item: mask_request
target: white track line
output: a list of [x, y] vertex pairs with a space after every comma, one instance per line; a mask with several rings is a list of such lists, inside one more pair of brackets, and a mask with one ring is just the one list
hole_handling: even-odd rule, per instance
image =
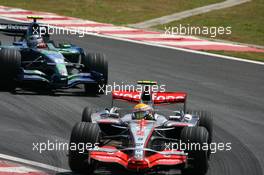
[[192, 36], [174, 35], [170, 35], [163, 33], [159, 33], [161, 34], [139, 34], [135, 35], [123, 34], [111, 34], [112, 36], [124, 38], [130, 38], [128, 37], [136, 39], [139, 38], [147, 38], [145, 39], [152, 38], [163, 38], [178, 39], [176, 38], [181, 39], [179, 38], [186, 39], [193, 39], [198, 41], [199, 40], [203, 40], [208, 41], [204, 39], [200, 39]]
[[3, 159], [19, 163], [24, 164], [25, 164], [36, 167], [43, 169], [49, 170], [57, 172], [69, 172], [69, 170], [53, 166], [37, 162], [16, 157], [3, 154], [0, 154], [0, 158]]
[[[158, 47], [170, 49], [182, 51], [197, 54], [204, 55], [221, 58], [229, 60], [238, 61], [247, 63], [251, 63], [260, 65], [264, 65], [264, 62], [249, 60], [236, 57], [222, 55], [211, 53], [200, 51], [188, 49], [174, 47], [162, 45], [155, 43], [151, 43], [142, 41], [138, 41], [124, 38], [120, 38], [108, 35], [104, 35], [96, 33], [97, 34], [91, 33], [87, 34], [99, 37], [106, 38], [123, 41], [139, 44], [141, 44]], [[18, 20], [17, 20], [4, 17], [0, 16], [0, 19], [3, 19], [11, 21], [20, 22], [22, 21]], [[65, 29], [61, 27], [59, 27], [62, 29]]]
[[23, 174], [27, 173], [36, 172], [41, 172], [38, 170], [26, 167], [22, 167], [18, 166], [19, 167], [0, 167], [0, 173], [4, 173], [2, 172], [9, 173], [23, 173]]
[[138, 44], [142, 44], [146, 45], [159, 47], [164, 48], [176, 50], [187, 52], [198, 54], [210, 56], [221, 58], [229, 60], [231, 60], [243, 62], [256, 64], [260, 65], [264, 65], [264, 62], [249, 60], [235, 57], [222, 55], [211, 53], [200, 51], [193, 50], [181, 48], [179, 48], [168, 46], [158, 44], [154, 43], [150, 43], [139, 41], [132, 40], [123, 38], [118, 38], [107, 35], [95, 34], [88, 34], [90, 35], [94, 35], [99, 37], [112, 39], [119, 40], [123, 41], [130, 42]]
[[[198, 46], [207, 45], [223, 45], [223, 43], [218, 42], [204, 41], [179, 41], [175, 42], [171, 41], [148, 41], [155, 44], [166, 44], [170, 45], [169, 44], [177, 46], [185, 46], [194, 45]], [[245, 46], [230, 44], [224, 44], [226, 45], [230, 46], [243, 47], [247, 47]]]

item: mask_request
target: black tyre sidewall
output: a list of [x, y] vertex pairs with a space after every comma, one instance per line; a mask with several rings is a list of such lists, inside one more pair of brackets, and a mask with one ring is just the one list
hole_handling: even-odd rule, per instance
[[87, 53], [89, 54], [85, 54], [82, 60], [82, 64], [84, 64], [84, 68], [83, 71], [85, 72], [89, 72], [94, 71], [103, 74], [104, 81], [103, 82], [99, 82], [96, 84], [89, 84], [85, 85], [86, 93], [91, 94], [93, 93], [98, 94], [102, 94], [105, 92], [100, 90], [102, 86], [104, 91], [108, 82], [108, 62], [104, 54], [100, 53]]
[[197, 115], [199, 116], [199, 124], [197, 125], [202, 126], [206, 128], [209, 134], [209, 144], [212, 143], [213, 135], [213, 121], [212, 114], [209, 112], [201, 110], [188, 110], [187, 112], [188, 114]]
[[[94, 144], [99, 142], [99, 140], [100, 130], [98, 125], [94, 123], [82, 122], [78, 122], [74, 127], [72, 131], [70, 140], [70, 145], [72, 144], [71, 143], [78, 144], [85, 144], [90, 143], [94, 145]], [[95, 161], [91, 160], [89, 162], [89, 151], [85, 149], [84, 153], [80, 153], [79, 150], [73, 150], [69, 149], [69, 165], [72, 170], [73, 171], [83, 173], [81, 172], [91, 173], [94, 171], [95, 165]]]
[[89, 107], [85, 107], [82, 113], [82, 122], [92, 122], [91, 116], [92, 114], [93, 112], [94, 114], [95, 110]]
[[83, 65], [84, 63], [85, 69], [83, 70], [88, 71], [95, 71], [101, 73], [101, 75], [102, 73], [105, 80], [106, 85], [108, 81], [108, 62], [104, 54], [100, 53], [88, 53], [87, 55], [86, 53], [82, 61]]
[[[188, 158], [190, 158], [193, 160], [188, 162], [191, 164], [191, 168], [185, 169], [182, 170], [182, 173], [185, 174], [197, 174], [202, 175], [206, 174], [206, 173], [208, 169], [208, 150], [204, 150], [200, 149], [202, 150], [186, 150], [184, 151], [188, 153]], [[181, 133], [181, 141], [184, 143], [188, 144], [193, 143], [197, 143], [201, 144], [202, 147], [205, 142], [206, 144], [208, 143], [209, 135], [207, 129], [203, 127], [184, 127]]]

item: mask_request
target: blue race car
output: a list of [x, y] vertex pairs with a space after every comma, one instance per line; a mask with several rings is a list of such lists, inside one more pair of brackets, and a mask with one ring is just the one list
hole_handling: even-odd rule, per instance
[[[36, 21], [42, 17], [38, 17], [32, 16], [27, 18], [33, 19], [33, 22], [29, 24], [0, 24], [0, 32], [6, 35], [15, 37], [12, 45], [5, 46], [0, 44], [0, 71], [1, 89], [15, 90], [18, 87], [22, 88], [41, 87], [46, 87], [41, 89], [51, 90], [72, 88], [80, 84], [84, 85], [86, 94], [102, 94], [108, 79], [108, 63], [104, 54], [98, 53], [85, 53], [83, 49], [77, 46], [70, 44], [59, 44], [59, 46], [55, 46], [48, 33], [47, 26], [41, 24]], [[17, 36], [21, 39], [16, 40]]]

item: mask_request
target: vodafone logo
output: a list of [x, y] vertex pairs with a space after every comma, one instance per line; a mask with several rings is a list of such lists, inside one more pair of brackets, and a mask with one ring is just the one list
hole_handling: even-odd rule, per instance
[[[151, 94], [152, 99], [154, 102], [155, 103], [163, 103], [184, 102], [186, 98], [186, 94], [185, 93], [169, 92], [156, 92]], [[129, 101], [139, 102], [141, 98], [142, 93], [140, 92], [118, 91], [114, 91], [113, 94], [113, 98], [116, 99], [128, 100]]]
[[113, 96], [116, 98], [120, 97], [118, 98], [122, 98], [121, 97], [127, 98], [125, 97], [135, 99], [140, 99], [141, 95], [141, 92], [129, 92], [127, 93], [123, 92], [125, 93], [120, 92], [122, 93], [118, 92], [113, 92]]
[[165, 100], [167, 101], [172, 100], [178, 100], [185, 99], [185, 96], [179, 96], [165, 95], [157, 95], [157, 93], [153, 93], [152, 95], [152, 99], [160, 101]]

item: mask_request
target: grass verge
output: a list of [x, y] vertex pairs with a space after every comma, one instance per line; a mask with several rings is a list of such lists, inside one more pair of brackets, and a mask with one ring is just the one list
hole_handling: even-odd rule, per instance
[[[222, 39], [237, 42], [253, 44], [258, 45], [264, 45], [264, 4], [264, 0], [252, 0], [250, 2], [233, 7], [221, 10], [219, 10], [191, 17], [181, 20], [158, 26], [154, 27], [159, 29], [164, 30], [165, 26], [169, 27], [177, 26], [180, 24], [183, 26], [197, 26], [201, 27], [205, 26], [210, 27], [219, 27], [221, 26], [226, 27], [230, 26], [232, 33], [229, 35], [218, 35], [214, 38], [218, 39]], [[204, 34], [203, 37], [207, 37]]]
[[4, 6], [16, 7], [31, 10], [41, 11], [52, 12], [62, 15], [75, 17], [109, 23], [118, 24], [128, 24], [135, 23], [159, 17], [186, 10], [218, 2], [225, 1], [223, 0], [194, 0], [190, 1], [182, 0], [141, 0], [77, 0], [73, 1], [57, 0], [33, 0], [29, 1], [13, 0], [0, 0], [0, 4]]
[[[246, 43], [264, 46], [264, 1], [262, 0], [252, 0], [250, 2], [233, 7], [225, 9], [209, 12], [204, 14], [191, 17], [181, 20], [172, 22], [167, 24], [157, 26], [153, 27], [162, 30], [166, 27], [172, 27], [179, 26], [180, 23], [183, 26], [195, 26], [204, 27], [202, 26], [211, 27], [232, 27], [232, 33], [229, 35], [219, 35], [214, 38], [218, 39], [227, 40], [235, 42]], [[259, 61], [264, 61], [264, 53], [244, 52], [238, 52], [216, 51], [208, 51], [214, 53], [242, 58]], [[201, 36], [205, 37], [210, 38], [209, 36], [203, 35]]]

